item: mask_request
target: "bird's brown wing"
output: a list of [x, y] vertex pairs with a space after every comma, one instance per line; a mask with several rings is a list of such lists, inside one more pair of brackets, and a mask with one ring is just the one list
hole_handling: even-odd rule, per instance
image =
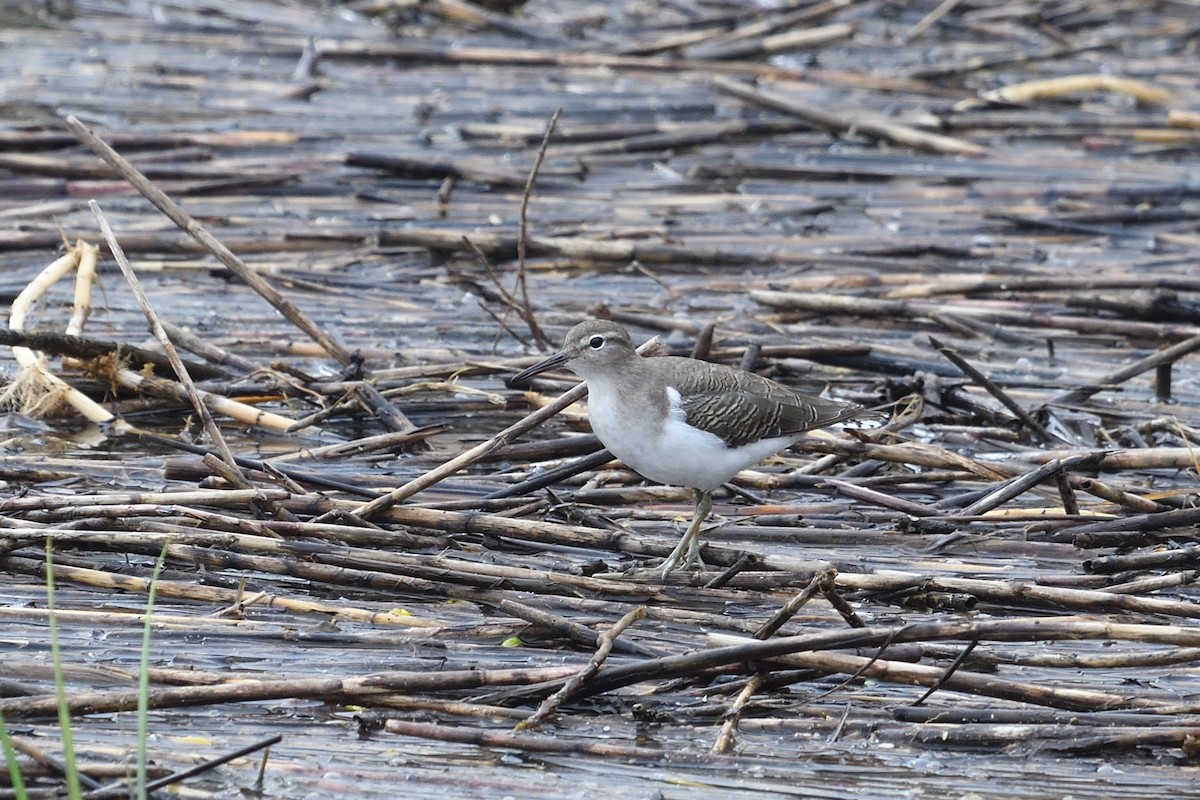
[[664, 359], [672, 384], [681, 394], [687, 423], [720, 436], [732, 448], [760, 439], [794, 435], [851, 418], [866, 410], [858, 404], [838, 401], [801, 393], [758, 375], [720, 365], [709, 365], [711, 369], [698, 374], [694, 369], [680, 368], [688, 359]]

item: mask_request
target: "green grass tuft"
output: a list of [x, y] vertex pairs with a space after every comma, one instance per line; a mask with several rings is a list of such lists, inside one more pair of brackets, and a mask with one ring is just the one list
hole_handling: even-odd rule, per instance
[[71, 715], [67, 699], [57, 629], [54, 599], [55, 591], [53, 572], [52, 539], [47, 537], [46, 546], [46, 569], [47, 603], [51, 646], [58, 711], [63, 748], [63, 758], [70, 800], [81, 800], [82, 796], [81, 785], [75, 757], [71, 728]]
[[15, 749], [11, 741], [3, 714], [0, 712], [0, 749], [3, 750], [10, 778], [10, 781], [16, 800], [28, 800], [28, 797], [19, 765], [17, 761]]
[[149, 695], [149, 660], [152, 631], [152, 618], [157, 582], [166, 557], [167, 547], [165, 544], [156, 561], [151, 579], [147, 598], [139, 674], [137, 724], [137, 756], [136, 797], [142, 800], [147, 799], [148, 762], [147, 751]]

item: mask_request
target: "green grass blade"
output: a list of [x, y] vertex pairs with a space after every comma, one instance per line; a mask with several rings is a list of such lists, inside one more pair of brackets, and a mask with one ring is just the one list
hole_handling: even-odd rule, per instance
[[18, 762], [16, 756], [16, 752], [11, 742], [3, 714], [0, 712], [0, 749], [3, 750], [13, 792], [16, 800], [28, 800], [27, 794]]
[[143, 800], [147, 798], [148, 765], [147, 746], [148, 732], [149, 680], [149, 661], [152, 632], [152, 618], [157, 582], [166, 557], [167, 547], [165, 544], [156, 561], [151, 578], [146, 606], [139, 674], [137, 722], [136, 799]]
[[47, 605], [58, 712], [63, 748], [63, 759], [65, 767], [69, 800], [81, 800], [82, 796], [81, 786], [75, 758], [71, 726], [71, 716], [67, 700], [57, 630], [57, 624], [55, 610], [55, 589], [53, 573], [52, 539], [47, 537], [46, 546], [46, 569]]

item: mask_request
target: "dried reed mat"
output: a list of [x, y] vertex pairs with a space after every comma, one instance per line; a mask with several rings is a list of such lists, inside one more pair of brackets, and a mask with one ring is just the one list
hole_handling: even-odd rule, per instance
[[[413, 795], [552, 797], [591, 795], [735, 798], [828, 794], [966, 796], [1190, 797], [1197, 720], [1200, 329], [1195, 27], [1176, 3], [889, 3], [877, 0], [636, 4], [537, 2], [241, 3], [174, 1], [151, 4], [20, 4], [0, 10], [1, 92], [14, 110], [0, 125], [0, 281], [9, 312], [0, 462], [0, 707], [36, 791], [55, 792], [59, 737], [46, 587], [53, 574], [62, 679], [81, 760], [96, 780], [126, 763], [144, 625], [150, 621], [150, 756], [170, 775], [232, 757], [191, 791], [264, 794], [392, 798], [399, 773]], [[699, 572], [662, 579], [653, 567], [672, 547], [691, 507], [686, 489], [648, 485], [605, 453], [587, 428], [584, 392], [569, 373], [543, 375], [524, 393], [502, 381], [557, 346], [565, 329], [589, 315], [613, 318], [666, 353], [710, 359], [888, 411], [892, 421], [877, 433], [823, 432], [739, 475], [718, 495]]]

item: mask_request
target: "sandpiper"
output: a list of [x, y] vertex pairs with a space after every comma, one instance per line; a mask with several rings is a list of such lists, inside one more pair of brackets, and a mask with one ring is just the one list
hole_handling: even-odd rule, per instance
[[713, 504], [712, 492], [742, 470], [795, 443], [806, 432], [868, 413], [861, 405], [801, 393], [762, 376], [729, 366], [681, 357], [644, 357], [637, 353], [627, 331], [615, 322], [589, 319], [567, 332], [562, 350], [509, 378], [510, 386], [555, 367], [564, 366], [584, 379], [588, 388], [588, 416], [593, 431], [612, 454], [648, 480], [693, 488], [695, 508], [691, 524], [662, 566], [664, 576], [681, 563], [688, 568], [701, 564], [699, 530]]

